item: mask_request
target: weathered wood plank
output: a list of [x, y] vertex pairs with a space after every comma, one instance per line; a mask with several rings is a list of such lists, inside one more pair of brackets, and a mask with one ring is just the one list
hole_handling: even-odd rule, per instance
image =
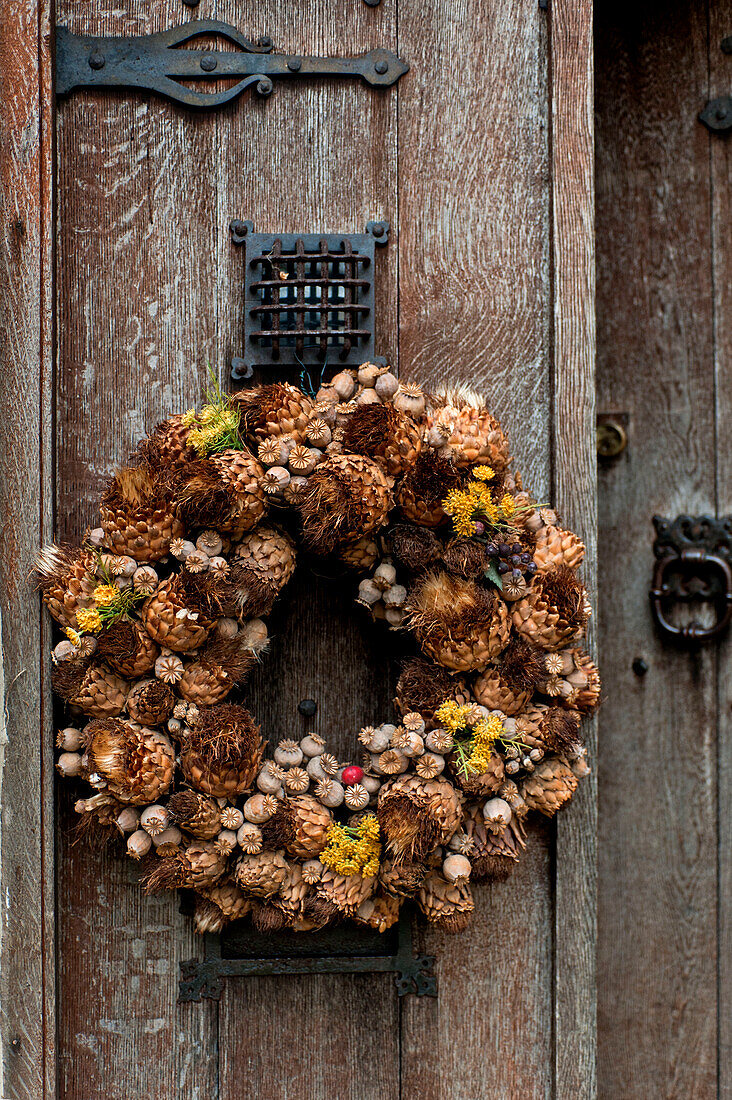
[[0, 915], [0, 1094], [13, 1100], [38, 1100], [55, 1095], [55, 958], [53, 912], [53, 769], [49, 698], [44, 686], [48, 665], [48, 632], [41, 625], [40, 604], [29, 592], [27, 580], [39, 543], [51, 533], [51, 451], [53, 340], [52, 309], [52, 121], [51, 62], [48, 44], [49, 5], [27, 1], [0, 15], [0, 243], [0, 408], [2, 412], [2, 444], [0, 448], [0, 871], [0, 892], [4, 898]]
[[[718, 515], [732, 515], [732, 456], [730, 452], [730, 426], [732, 419], [732, 248], [730, 240], [730, 225], [732, 221], [732, 149], [729, 140], [712, 134], [709, 139], [711, 155], [712, 262], [714, 336], [714, 389], [716, 409], [716, 506]], [[730, 640], [721, 640], [717, 654], [717, 773], [719, 900], [718, 931], [718, 1093], [720, 1097], [732, 1096], [732, 817], [728, 809], [732, 803], [732, 675], [729, 658]], [[720, 51], [720, 41], [729, 34], [732, 12], [728, 2], [709, 4], [709, 98], [728, 95], [732, 87], [732, 69], [729, 58]]]
[[[505, 424], [526, 483], [539, 493], [550, 493], [550, 315], [546, 17], [533, 2], [511, 7], [490, 0], [429, 1], [400, 6], [399, 50], [414, 66], [399, 87], [400, 357], [402, 372], [432, 387], [463, 382], [486, 394], [494, 412]], [[550, 830], [538, 825], [532, 832], [529, 850], [511, 882], [492, 888], [476, 886], [477, 916], [469, 932], [453, 938], [424, 930], [426, 950], [437, 955], [440, 992], [437, 1004], [408, 998], [402, 1010], [402, 1069], [404, 1095], [461, 1100], [478, 1096], [535, 1098], [552, 1095], [552, 922]]]
[[[239, 291], [243, 276], [243, 254], [230, 243], [227, 226], [231, 216], [251, 218], [259, 231], [362, 231], [370, 218], [388, 219], [397, 230], [396, 145], [396, 89], [379, 93], [361, 84], [307, 81], [280, 84], [266, 103], [256, 102], [219, 115], [220, 146], [230, 152], [218, 161], [218, 259], [222, 344], [228, 358], [240, 350], [242, 329]], [[230, 982], [221, 1006], [221, 1098], [235, 1100], [250, 1089], [272, 1098], [309, 1096], [313, 1099], [394, 1100], [399, 1095], [398, 1002], [392, 977], [323, 976]], [[309, 726], [326, 736], [344, 758], [357, 757], [356, 734], [363, 724], [386, 720], [392, 715], [393, 676], [384, 655], [384, 636], [354, 612], [352, 581], [341, 585], [301, 573], [293, 580], [272, 620], [273, 646], [250, 686], [251, 705], [272, 740], [306, 731], [296, 705], [304, 696], [318, 699], [318, 716]], [[333, 0], [299, 7], [297, 20], [285, 19], [278, 0], [264, 0], [247, 11], [247, 33], [272, 35], [277, 49], [318, 54], [349, 54], [379, 46], [396, 49], [396, 2], [383, 0], [379, 8]], [[397, 245], [393, 235], [390, 245], [377, 251], [377, 350], [396, 362]], [[218, 17], [241, 22], [241, 7], [230, 0], [217, 6]], [[247, 171], [232, 151], [246, 150]]]
[[[60, 106], [58, 121], [59, 220], [59, 338], [57, 472], [58, 534], [74, 538], [95, 516], [95, 502], [104, 479], [142, 434], [168, 412], [200, 401], [208, 364], [218, 365], [216, 286], [216, 188], [209, 171], [218, 154], [214, 116], [196, 117], [153, 98], [82, 93]], [[69, 814], [61, 829], [58, 910], [60, 930], [60, 1096], [73, 1100], [102, 1095], [121, 1100], [134, 1096], [217, 1098], [216, 1008], [211, 1004], [177, 1007], [178, 961], [195, 956], [199, 945], [175, 895], [145, 900], [136, 882], [134, 867], [116, 852], [105, 855], [69, 844]], [[174, 23], [167, 3], [90, 6], [70, 0], [59, 9], [58, 18], [79, 33], [148, 33]]]
[[[706, 5], [677, 1], [632, 6], [603, 3], [596, 7], [597, 91], [598, 387], [600, 408], [630, 413], [630, 443], [622, 457], [601, 471], [600, 563], [605, 701], [601, 714], [599, 966], [599, 1090], [602, 1097], [652, 1096], [710, 1098], [717, 1095], [717, 851], [715, 654], [709, 647], [695, 655], [668, 647], [653, 630], [647, 596], [652, 566], [652, 514], [699, 513], [713, 508], [715, 454], [708, 134], [695, 118], [708, 97]], [[630, 666], [637, 655], [650, 666], [644, 678], [635, 677]]]
[[[596, 589], [597, 482], [595, 444], [595, 350], [593, 12], [591, 3], [572, 0], [553, 0], [551, 7], [551, 152], [553, 279], [553, 371], [552, 498], [571, 529], [579, 532], [587, 547], [582, 573], [594, 603]], [[583, 731], [594, 772], [581, 785], [568, 811], [559, 815], [556, 824], [554, 942], [554, 1088], [556, 1097], [591, 1098], [596, 1096], [596, 1005], [595, 972], [597, 879], [597, 723], [585, 721]], [[596, 651], [592, 633], [589, 650]]]

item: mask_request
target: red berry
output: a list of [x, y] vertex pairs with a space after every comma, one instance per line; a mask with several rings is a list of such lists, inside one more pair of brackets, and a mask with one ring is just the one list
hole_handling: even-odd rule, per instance
[[356, 765], [351, 765], [343, 769], [342, 778], [342, 782], [346, 785], [353, 785], [359, 783], [363, 777], [364, 773], [362, 768]]

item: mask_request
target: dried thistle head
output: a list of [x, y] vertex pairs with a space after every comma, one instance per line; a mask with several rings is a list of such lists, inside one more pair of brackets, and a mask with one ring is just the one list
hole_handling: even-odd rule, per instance
[[585, 587], [572, 570], [566, 566], [536, 576], [531, 590], [539, 593], [546, 603], [558, 610], [565, 621], [571, 626], [577, 628], [583, 627], [588, 619]]
[[473, 539], [459, 538], [452, 541], [443, 554], [443, 562], [445, 567], [449, 572], [454, 573], [466, 578], [477, 578], [483, 576], [490, 563], [484, 544]]
[[406, 476], [402, 484], [402, 493], [406, 492], [431, 506], [438, 506], [452, 490], [458, 488], [463, 484], [464, 476], [448, 458], [443, 457], [431, 449], [424, 449], [418, 457], [415, 464]]
[[581, 718], [578, 712], [560, 707], [549, 707], [545, 713], [540, 726], [540, 735], [547, 747], [560, 754], [574, 755], [581, 750], [582, 742], [579, 734]]
[[229, 518], [234, 501], [233, 487], [224, 480], [218, 467], [207, 459], [196, 459], [167, 470], [165, 475], [171, 499], [179, 516], [187, 530], [195, 528], [216, 529]]
[[391, 528], [389, 535], [389, 539], [393, 556], [398, 563], [411, 570], [419, 570], [428, 568], [433, 565], [439, 560], [442, 553], [442, 545], [431, 529], [413, 524], [401, 523]]
[[215, 706], [199, 708], [198, 713], [190, 722], [190, 728], [185, 739], [185, 748], [201, 756], [213, 767], [222, 767], [230, 763], [239, 765], [246, 760], [250, 762], [253, 772], [258, 768], [263, 746], [259, 729], [248, 710], [239, 705], [223, 703]]
[[279, 800], [275, 813], [266, 821], [260, 825], [263, 848], [277, 850], [285, 847], [291, 843], [295, 836], [296, 828], [295, 813], [289, 802]]
[[520, 637], [514, 636], [502, 654], [499, 669], [501, 677], [510, 687], [524, 691], [532, 691], [546, 676], [544, 656], [542, 651]]
[[380, 798], [378, 810], [379, 824], [388, 843], [388, 847], [395, 862], [418, 863], [426, 859], [429, 854], [439, 844], [442, 828], [437, 818], [428, 808], [403, 794], [396, 794], [386, 798]]
[[450, 675], [444, 667], [421, 657], [408, 659], [403, 665], [397, 688], [397, 705], [404, 715], [412, 710], [418, 712], [426, 721], [431, 722], [437, 709], [447, 698], [466, 703], [469, 697], [465, 683], [461, 678]]
[[242, 644], [238, 636], [230, 639], [215, 635], [206, 645], [199, 655], [198, 662], [203, 668], [212, 671], [220, 670], [226, 673], [228, 680], [232, 685], [241, 683], [245, 680], [253, 666], [257, 663], [257, 659]]
[[132, 510], [145, 509], [159, 505], [165, 497], [165, 486], [159, 479], [154, 469], [148, 462], [141, 460], [136, 465], [120, 467], [110, 480], [102, 496], [101, 504], [111, 508], [122, 507]]
[[254, 618], [269, 614], [277, 596], [278, 590], [277, 583], [263, 572], [240, 561], [235, 560], [229, 563], [228, 573], [219, 586], [223, 601], [223, 611], [235, 617]]
[[435, 629], [449, 632], [453, 630], [466, 632], [474, 625], [482, 629], [491, 618], [498, 598], [494, 590], [480, 586], [473, 581], [444, 572], [432, 572], [425, 575], [410, 592], [407, 607], [410, 625], [427, 636]]

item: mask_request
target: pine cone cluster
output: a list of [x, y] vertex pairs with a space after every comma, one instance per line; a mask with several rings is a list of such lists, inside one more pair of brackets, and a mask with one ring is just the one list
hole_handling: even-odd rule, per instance
[[[213, 932], [246, 917], [261, 931], [314, 929], [347, 918], [382, 932], [396, 923], [403, 900], [412, 898], [428, 920], [450, 933], [465, 929], [474, 908], [470, 882], [508, 877], [526, 846], [524, 820], [531, 810], [551, 817], [571, 799], [588, 766], [579, 727], [600, 703], [601, 677], [580, 643], [591, 610], [578, 573], [585, 547], [550, 508], [535, 501], [512, 470], [507, 437], [480, 397], [465, 390], [428, 395], [379, 364], [367, 364], [340, 372], [311, 396], [286, 383], [255, 387], [228, 398], [215, 389], [201, 409], [173, 415], [157, 426], [109, 481], [101, 498], [99, 523], [77, 548], [53, 545], [39, 554], [36, 576], [44, 601], [63, 634], [54, 649], [53, 688], [69, 704], [70, 724], [58, 733], [58, 772], [91, 788], [76, 804], [85, 836], [119, 834], [141, 869], [146, 890], [193, 889], [197, 931]], [[266, 617], [294, 574], [299, 548], [357, 576], [357, 602], [392, 630], [412, 633], [420, 655], [405, 660], [398, 678], [395, 721], [361, 729], [354, 761], [339, 760], [315, 731], [286, 737], [267, 753], [256, 720], [245, 705], [246, 680], [268, 645]]]

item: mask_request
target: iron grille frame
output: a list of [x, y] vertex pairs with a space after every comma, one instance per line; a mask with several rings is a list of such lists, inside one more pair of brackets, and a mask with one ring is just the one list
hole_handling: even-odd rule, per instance
[[236, 380], [252, 377], [254, 371], [308, 372], [316, 377], [332, 367], [333, 373], [375, 359], [375, 246], [388, 243], [389, 222], [369, 221], [364, 233], [257, 233], [252, 222], [235, 220], [229, 225], [234, 244], [244, 245], [244, 344], [242, 355], [232, 360], [232, 377]]

